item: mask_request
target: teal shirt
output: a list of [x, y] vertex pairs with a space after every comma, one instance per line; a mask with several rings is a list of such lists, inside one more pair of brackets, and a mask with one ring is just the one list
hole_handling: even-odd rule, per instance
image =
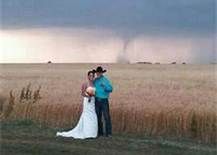
[[96, 91], [95, 96], [99, 98], [103, 98], [104, 99], [109, 98], [109, 94], [113, 91], [113, 87], [109, 80], [104, 76], [103, 75], [99, 77], [94, 80], [94, 85], [96, 89]]

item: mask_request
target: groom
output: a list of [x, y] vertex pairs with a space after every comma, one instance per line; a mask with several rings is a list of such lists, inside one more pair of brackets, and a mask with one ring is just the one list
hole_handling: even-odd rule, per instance
[[109, 102], [108, 97], [109, 99], [109, 95], [113, 90], [113, 88], [110, 82], [103, 74], [103, 73], [107, 72], [100, 66], [99, 66], [95, 69], [97, 70], [94, 70], [97, 75], [96, 79], [94, 81], [94, 85], [96, 89], [95, 98], [95, 104], [96, 112], [98, 120], [98, 136], [103, 136], [103, 131], [102, 114], [105, 120], [105, 126], [106, 130], [105, 135], [107, 137], [111, 137], [112, 132], [112, 128], [110, 115], [109, 110]]

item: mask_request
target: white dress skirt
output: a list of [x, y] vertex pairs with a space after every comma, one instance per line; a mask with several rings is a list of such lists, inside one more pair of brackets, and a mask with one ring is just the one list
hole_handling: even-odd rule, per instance
[[97, 116], [95, 110], [95, 98], [93, 97], [92, 96], [90, 101], [89, 98], [85, 97], [84, 96], [83, 103], [83, 110], [78, 123], [75, 128], [72, 129], [68, 131], [61, 132], [57, 132], [55, 136], [70, 137], [77, 139], [94, 138], [98, 137], [97, 136], [98, 130], [98, 125]]

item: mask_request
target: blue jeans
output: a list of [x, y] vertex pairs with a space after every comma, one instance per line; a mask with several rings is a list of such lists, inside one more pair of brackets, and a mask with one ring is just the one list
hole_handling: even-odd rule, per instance
[[105, 120], [105, 127], [106, 131], [105, 135], [107, 136], [112, 134], [112, 130], [111, 119], [109, 109], [109, 103], [108, 99], [104, 99], [98, 98], [96, 96], [95, 101], [95, 106], [98, 122], [98, 136], [102, 136], [103, 134], [103, 129], [102, 116], [102, 114]]

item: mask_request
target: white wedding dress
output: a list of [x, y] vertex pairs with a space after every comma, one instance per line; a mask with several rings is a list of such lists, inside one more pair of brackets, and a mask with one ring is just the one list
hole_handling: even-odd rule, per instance
[[91, 97], [91, 99], [89, 102], [87, 97], [84, 97], [83, 102], [83, 111], [81, 115], [78, 123], [75, 128], [74, 128], [71, 130], [63, 132], [58, 132], [57, 131], [56, 136], [69, 137], [71, 137], [77, 139], [94, 138], [98, 137], [97, 136], [98, 131], [98, 127], [97, 116], [95, 110], [95, 97]]

